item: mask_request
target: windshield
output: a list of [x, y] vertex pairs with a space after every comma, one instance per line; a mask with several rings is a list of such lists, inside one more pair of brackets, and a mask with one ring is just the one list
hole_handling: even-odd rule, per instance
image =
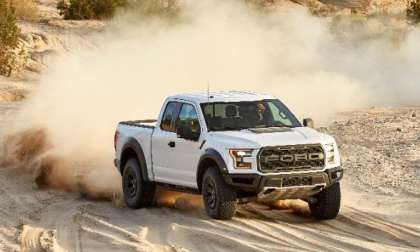
[[260, 100], [262, 101], [240, 102], [231, 102], [209, 103], [205, 103], [201, 105], [207, 125], [209, 131], [236, 130], [251, 128], [282, 127], [300, 127], [301, 125], [297, 119], [283, 103], [278, 100]]

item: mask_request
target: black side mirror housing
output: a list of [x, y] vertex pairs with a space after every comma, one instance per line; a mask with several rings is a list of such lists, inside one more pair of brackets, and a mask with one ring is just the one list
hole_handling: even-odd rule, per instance
[[303, 126], [307, 127], [314, 128], [314, 123], [312, 119], [310, 118], [307, 118], [303, 119]]
[[180, 138], [186, 139], [187, 140], [198, 141], [199, 137], [200, 137], [200, 133], [199, 131], [195, 132], [193, 132], [192, 127], [192, 125], [187, 123], [182, 123], [177, 129], [177, 136]]

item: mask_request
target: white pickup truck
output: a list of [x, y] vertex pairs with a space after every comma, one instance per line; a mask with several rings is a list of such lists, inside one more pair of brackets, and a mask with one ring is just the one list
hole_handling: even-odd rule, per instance
[[343, 176], [338, 149], [334, 138], [313, 129], [312, 119], [303, 119], [303, 126], [284, 104], [276, 98], [268, 95], [239, 91], [224, 92], [198, 93], [171, 96], [166, 99], [161, 110], [158, 120], [128, 121], [119, 123], [115, 135], [115, 164], [122, 177], [122, 184], [125, 201], [130, 208], [146, 207], [153, 205], [156, 186], [164, 186], [172, 189], [202, 194], [206, 212], [210, 217], [218, 219], [229, 219], [233, 217], [238, 200], [256, 197], [273, 200], [282, 199], [301, 199], [307, 201], [314, 217], [321, 220], [335, 218], [339, 212], [341, 195], [339, 182]]

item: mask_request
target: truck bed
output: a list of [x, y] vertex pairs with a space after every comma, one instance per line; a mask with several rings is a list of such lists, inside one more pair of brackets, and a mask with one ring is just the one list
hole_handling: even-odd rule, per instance
[[124, 121], [120, 122], [120, 124], [125, 125], [137, 127], [148, 128], [155, 128], [157, 120], [153, 119], [147, 119], [143, 120], [139, 120], [129, 121]]

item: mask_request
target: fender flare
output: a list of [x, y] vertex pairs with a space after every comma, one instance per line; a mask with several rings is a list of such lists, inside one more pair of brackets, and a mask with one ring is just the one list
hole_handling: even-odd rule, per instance
[[227, 180], [225, 178], [228, 173], [228, 171], [226, 163], [222, 156], [217, 150], [210, 148], [205, 150], [203, 155], [200, 157], [197, 168], [197, 175], [196, 173], [197, 183], [198, 188], [201, 192], [201, 185], [205, 170], [207, 167], [204, 165], [206, 161], [210, 160], [217, 164], [217, 167], [225, 180]]
[[131, 149], [132, 150], [136, 153], [136, 156], [139, 163], [142, 176], [145, 181], [150, 181], [150, 179], [148, 175], [148, 172], [147, 165], [143, 150], [140, 144], [135, 138], [131, 137], [130, 137], [124, 145], [122, 149], [121, 160], [119, 169], [121, 174], [123, 174], [124, 164], [125, 166], [123, 158], [125, 154], [126, 151]]

